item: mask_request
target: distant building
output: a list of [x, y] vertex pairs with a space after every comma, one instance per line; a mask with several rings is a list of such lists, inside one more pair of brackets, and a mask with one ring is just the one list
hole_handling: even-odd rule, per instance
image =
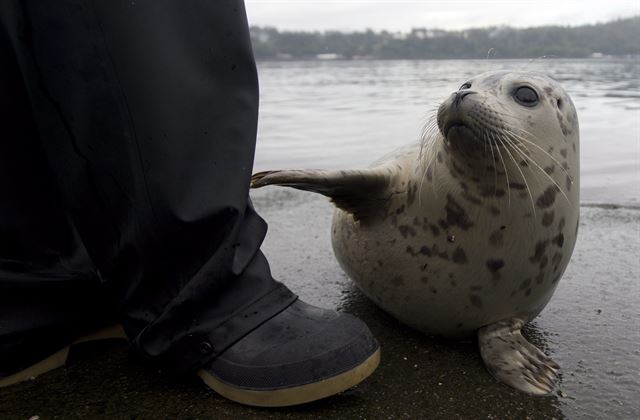
[[323, 53], [315, 55], [317, 56], [315, 57], [320, 60], [335, 60], [342, 59], [345, 57], [340, 54], [332, 53]]

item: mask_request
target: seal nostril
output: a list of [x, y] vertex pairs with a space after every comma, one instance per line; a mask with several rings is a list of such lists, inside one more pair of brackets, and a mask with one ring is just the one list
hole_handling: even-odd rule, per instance
[[469, 95], [477, 93], [475, 91], [463, 90], [464, 91], [459, 91], [455, 93], [454, 105], [457, 107], [464, 98]]

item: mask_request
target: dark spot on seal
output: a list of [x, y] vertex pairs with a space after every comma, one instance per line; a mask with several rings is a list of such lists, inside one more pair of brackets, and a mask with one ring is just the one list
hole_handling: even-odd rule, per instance
[[377, 263], [381, 268], [383, 266], [383, 262], [382, 260], [378, 260]]
[[553, 256], [551, 262], [554, 265], [553, 270], [555, 273], [558, 269], [559, 267], [559, 264], [562, 258], [562, 254], [558, 252], [556, 252]]
[[554, 284], [559, 281], [560, 277], [561, 279], [561, 274], [558, 274], [557, 277], [556, 275], [552, 281], [552, 284]]
[[543, 255], [540, 261], [539, 267], [541, 268], [539, 269], [543, 269], [547, 266], [548, 262], [548, 257], [545, 255]]
[[447, 234], [447, 241], [450, 243], [454, 243], [455, 241], [455, 235], [453, 234]]
[[460, 329], [461, 328], [462, 328], [464, 324], [462, 323], [458, 323], [456, 326], [456, 328]]
[[435, 287], [431, 287], [430, 289], [433, 294], [437, 294], [437, 289]]
[[536, 204], [540, 209], [545, 209], [551, 206], [555, 202], [555, 198], [558, 191], [556, 186], [554, 185], [547, 188], [543, 194], [538, 197]]
[[531, 294], [532, 290], [531, 288], [528, 288], [525, 293], [525, 296], [529, 296]]
[[549, 211], [551, 212], [546, 212], [543, 214], [542, 221], [542, 225], [546, 227], [550, 226], [553, 222], [554, 218], [554, 211]]
[[409, 246], [407, 246], [406, 251], [406, 253], [410, 254], [412, 256], [416, 256], [417, 254], [418, 253], [413, 250], [413, 247]]
[[544, 169], [545, 173], [549, 174], [548, 175], [552, 174], [555, 170], [555, 165], [545, 166]]
[[447, 194], [447, 203], [445, 209], [447, 216], [446, 220], [449, 225], [453, 226], [457, 226], [466, 231], [470, 228], [473, 224], [469, 219], [464, 208], [461, 207], [451, 195], [452, 194]]
[[481, 299], [478, 295], [472, 294], [468, 296], [471, 303], [474, 307], [481, 308], [483, 307], [483, 303]]
[[410, 226], [406, 225], [401, 225], [397, 227], [399, 231], [404, 238], [407, 238], [408, 235], [411, 235], [412, 237], [416, 236], [416, 232], [414, 228]]
[[441, 163], [443, 162], [443, 158], [441, 152], [438, 152], [437, 155], [437, 160], [440, 164]]
[[503, 234], [500, 230], [496, 230], [491, 234], [489, 238], [489, 242], [492, 246], [497, 247], [501, 247], [503, 244]]
[[563, 217], [559, 220], [558, 225], [558, 230], [559, 232], [562, 231], [566, 223], [564, 217]]
[[473, 204], [477, 205], [481, 205], [482, 203], [482, 201], [478, 198], [474, 196], [468, 192], [467, 191], [463, 191], [463, 192], [461, 195], [463, 198]]
[[435, 225], [434, 224], [430, 224], [430, 228], [433, 234], [433, 236], [438, 236], [440, 232], [439, 228]]
[[492, 272], [495, 273], [499, 271], [505, 265], [504, 260], [500, 259], [488, 259], [486, 263], [487, 268]]
[[570, 134], [571, 134], [571, 131], [567, 126], [564, 121], [563, 115], [559, 112], [557, 112], [557, 118], [559, 122], [559, 125], [563, 134], [565, 137]]
[[562, 149], [561, 148], [560, 153], [563, 158], [566, 158], [567, 156], [567, 151], [566, 149]]
[[454, 251], [452, 255], [452, 259], [454, 263], [459, 264], [463, 264], [467, 262], [467, 258], [466, 254], [462, 248], [461, 247], [457, 247]]
[[526, 289], [530, 286], [532, 280], [530, 279], [532, 278], [527, 278], [520, 284], [519, 289], [521, 291], [525, 290]]
[[404, 280], [402, 276], [396, 276], [392, 278], [391, 283], [395, 286], [401, 286], [404, 284]]
[[540, 271], [536, 277], [536, 283], [538, 284], [542, 284], [544, 280], [544, 272], [542, 271]]
[[509, 185], [510, 188], [518, 190], [525, 190], [526, 188], [526, 186], [524, 184], [516, 182], [510, 182]]
[[490, 212], [493, 216], [497, 216], [500, 215], [500, 210], [496, 207], [492, 205], [493, 206], [489, 206], [489, 210]]
[[428, 181], [432, 181], [433, 176], [433, 172], [432, 167], [433, 166], [429, 165], [426, 172], [426, 176]]
[[426, 246], [422, 246], [420, 249], [419, 253], [425, 255], [429, 257], [432, 256], [432, 253], [430, 249]]
[[396, 209], [395, 213], [399, 215], [400, 214], [404, 212], [405, 210], [405, 206], [404, 204], [402, 205]]
[[427, 284], [428, 282], [428, 278], [426, 277], [421, 277], [421, 279], [420, 279], [423, 284]]
[[407, 195], [407, 206], [411, 206], [415, 200], [418, 187], [416, 184], [411, 184], [408, 186]]
[[537, 243], [536, 242], [535, 248], [534, 255], [530, 257], [530, 261], [534, 263], [539, 262], [544, 254], [549, 243], [549, 241], [548, 240], [544, 240]]
[[419, 226], [420, 224], [420, 223], [417, 217], [414, 217], [413, 224], [415, 226]]
[[470, 286], [469, 290], [472, 291], [479, 291], [483, 289], [483, 287], [479, 285], [472, 285], [474, 286]]
[[564, 243], [564, 237], [563, 233], [559, 233], [554, 239], [553, 237], [553, 243], [557, 245], [558, 247], [562, 247]]

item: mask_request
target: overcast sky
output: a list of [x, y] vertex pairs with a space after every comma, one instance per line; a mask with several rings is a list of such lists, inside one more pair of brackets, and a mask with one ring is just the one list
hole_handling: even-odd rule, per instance
[[407, 32], [413, 27], [423, 27], [445, 29], [459, 29], [500, 25], [523, 27], [547, 25], [576, 25], [608, 21], [616, 18], [640, 15], [640, 0], [498, 0], [487, 1], [459, 0], [448, 1], [364, 0], [245, 0], [249, 20], [251, 25], [270, 26], [288, 30], [338, 30], [349, 31], [366, 29], [400, 31]]

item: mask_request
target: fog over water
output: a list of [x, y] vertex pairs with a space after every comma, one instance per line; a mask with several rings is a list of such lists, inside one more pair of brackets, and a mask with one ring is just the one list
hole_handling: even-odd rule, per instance
[[631, 59], [623, 60], [604, 59], [574, 60], [539, 59], [533, 61], [511, 60], [375, 61], [324, 61], [258, 62], [261, 91], [261, 104], [255, 170], [294, 168], [346, 168], [365, 167], [385, 153], [417, 139], [424, 120], [445, 98], [469, 77], [488, 70], [523, 69], [541, 71], [560, 81], [569, 93], [577, 109], [581, 134], [581, 199], [583, 203], [600, 203], [639, 206], [640, 199], [640, 61]]

